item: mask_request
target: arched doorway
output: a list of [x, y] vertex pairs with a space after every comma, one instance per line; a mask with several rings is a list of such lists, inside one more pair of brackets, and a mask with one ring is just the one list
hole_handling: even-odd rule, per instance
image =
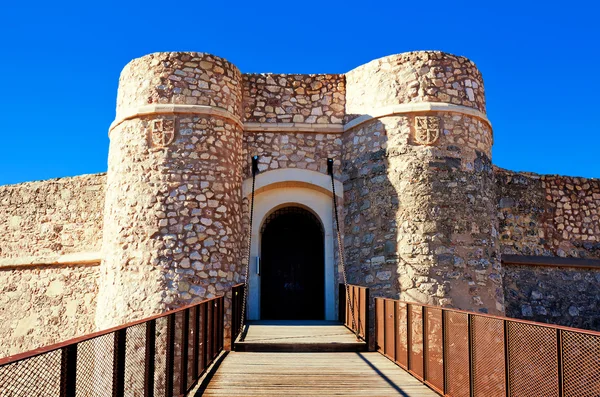
[[312, 212], [298, 206], [289, 206], [277, 210], [268, 216], [261, 229], [261, 319], [293, 319], [324, 319], [324, 234], [322, 224]]

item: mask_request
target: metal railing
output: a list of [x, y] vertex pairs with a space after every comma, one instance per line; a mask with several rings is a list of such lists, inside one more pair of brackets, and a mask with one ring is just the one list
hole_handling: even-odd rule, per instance
[[[369, 342], [369, 288], [348, 284], [348, 300], [346, 296], [346, 289], [344, 284], [339, 284], [339, 321], [343, 322], [345, 326], [355, 333], [368, 344]], [[354, 326], [353, 323], [352, 308], [354, 312]], [[351, 301], [353, 304], [349, 305]]]
[[376, 346], [380, 352], [436, 391], [445, 396], [493, 397], [498, 396], [529, 397], [600, 396], [600, 332], [596, 332], [438, 307], [381, 298], [375, 298]]
[[231, 331], [231, 350], [233, 350], [235, 342], [237, 338], [242, 331], [242, 324], [241, 320], [242, 312], [243, 299], [245, 284], [241, 283], [233, 286], [232, 289], [232, 308]]
[[184, 395], [191, 389], [223, 348], [224, 298], [218, 297], [159, 315], [28, 352], [0, 359], [0, 397], [34, 396], [142, 396], [146, 397]]

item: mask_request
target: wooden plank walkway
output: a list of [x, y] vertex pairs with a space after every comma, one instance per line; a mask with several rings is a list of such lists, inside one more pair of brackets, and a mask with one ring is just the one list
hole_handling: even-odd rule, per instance
[[202, 396], [229, 396], [233, 397], [274, 396], [375, 396], [434, 397], [438, 395], [379, 353], [264, 353], [230, 352], [225, 358], [206, 387]]
[[235, 345], [235, 351], [260, 351], [264, 352], [273, 351], [303, 352], [314, 351], [324, 352], [329, 351], [344, 351], [353, 352], [366, 350], [366, 344], [362, 341], [357, 341], [354, 334], [344, 326], [337, 322], [319, 321], [265, 321], [249, 323], [244, 343], [237, 341]]

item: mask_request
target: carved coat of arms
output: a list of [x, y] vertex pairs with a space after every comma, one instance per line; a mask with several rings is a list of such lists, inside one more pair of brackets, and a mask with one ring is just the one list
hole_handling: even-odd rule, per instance
[[415, 124], [414, 139], [418, 144], [425, 145], [432, 145], [439, 139], [440, 135], [440, 118], [433, 116], [415, 116]]
[[175, 137], [175, 119], [159, 119], [157, 120], [151, 120], [151, 138], [152, 142], [155, 147], [165, 147], [172, 143]]

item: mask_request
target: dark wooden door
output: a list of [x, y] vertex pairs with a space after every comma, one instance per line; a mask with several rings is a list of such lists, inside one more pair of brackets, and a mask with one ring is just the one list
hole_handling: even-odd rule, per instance
[[324, 240], [322, 227], [319, 220], [310, 211], [297, 207], [287, 207], [276, 211], [268, 217], [263, 226], [261, 248], [261, 319], [324, 319]]

